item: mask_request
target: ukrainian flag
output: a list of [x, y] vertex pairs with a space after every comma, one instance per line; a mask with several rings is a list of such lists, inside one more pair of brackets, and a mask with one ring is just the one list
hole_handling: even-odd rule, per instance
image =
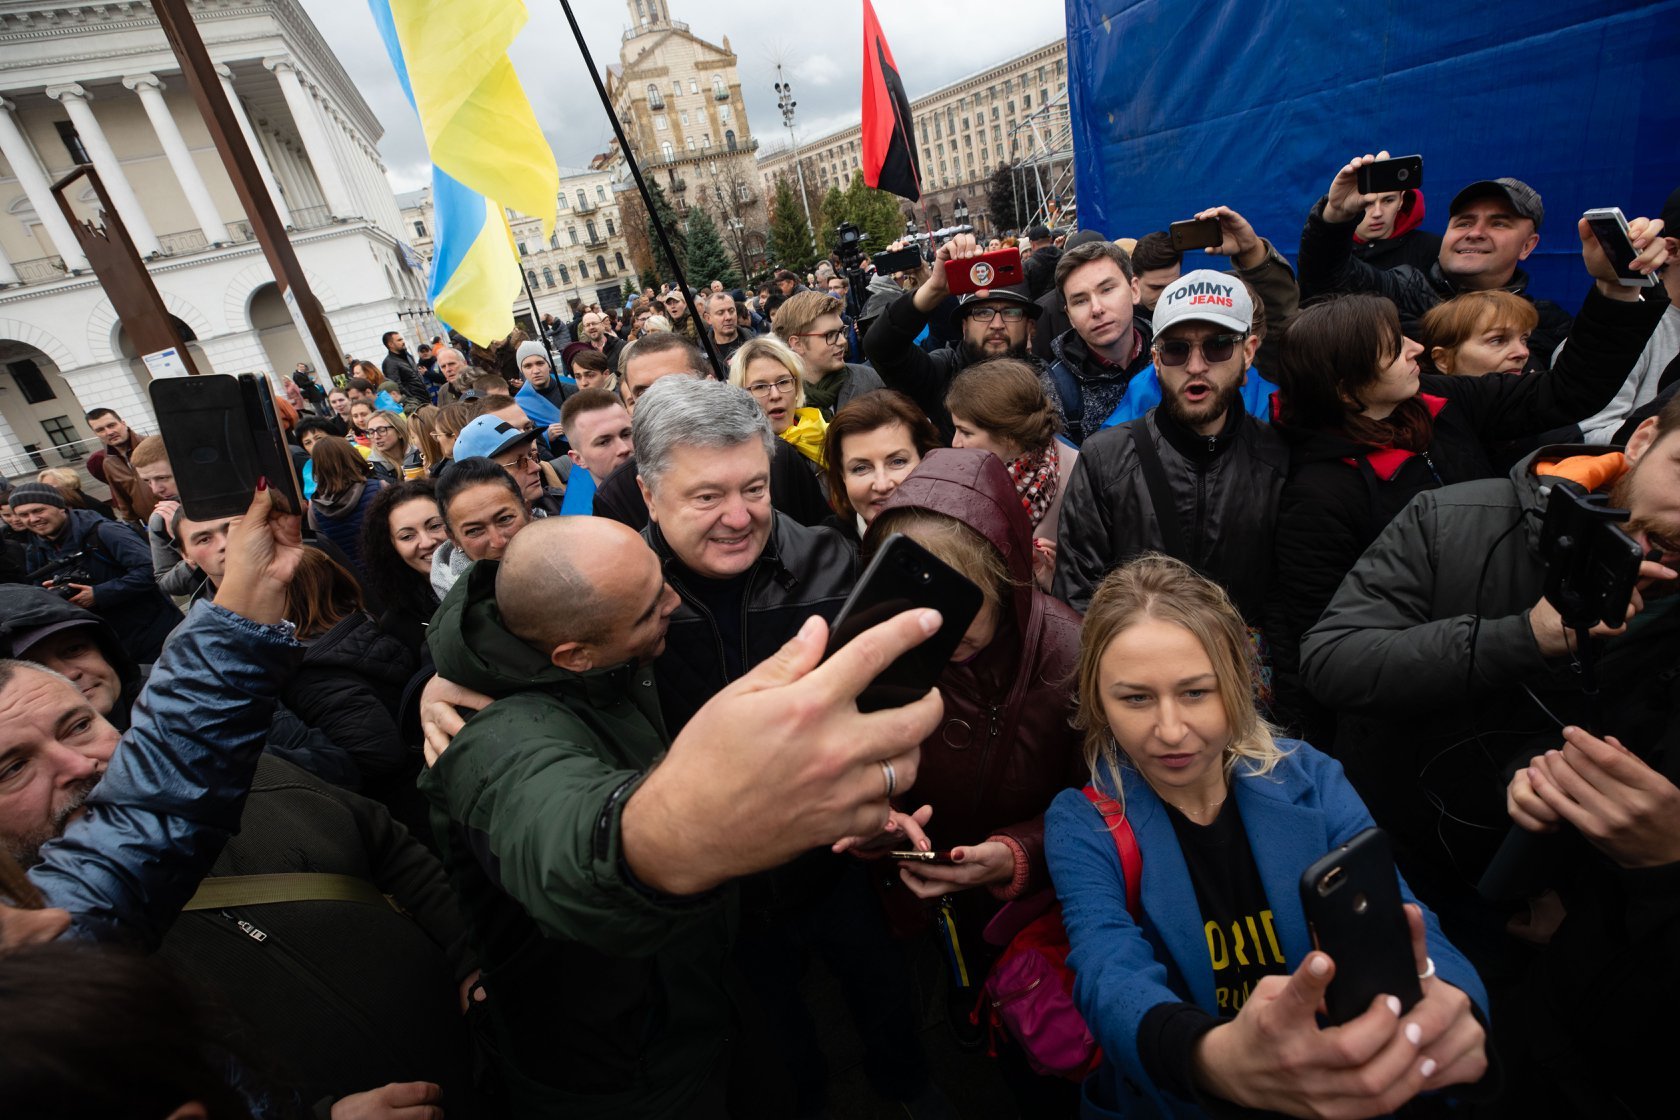
[[504, 207], [542, 219], [545, 240], [552, 232], [557, 208], [558, 172], [555, 160], [506, 52], [528, 15], [522, 0], [369, 0], [370, 8], [403, 89], [419, 117], [433, 163], [434, 251], [429, 297], [439, 317], [472, 341], [486, 345], [505, 337], [513, 328], [511, 308], [522, 287], [521, 270]]

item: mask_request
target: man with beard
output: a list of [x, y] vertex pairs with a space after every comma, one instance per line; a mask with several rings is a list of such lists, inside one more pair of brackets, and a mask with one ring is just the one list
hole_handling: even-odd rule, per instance
[[1001, 357], [1017, 358], [1041, 368], [1029, 350], [1041, 308], [1019, 287], [984, 289], [962, 296], [957, 309], [963, 340], [929, 352], [916, 345], [937, 310], [951, 294], [947, 278], [948, 263], [979, 255], [984, 249], [972, 234], [960, 233], [939, 247], [927, 278], [918, 288], [899, 297], [870, 324], [863, 342], [865, 354], [887, 387], [904, 393], [917, 403], [949, 442], [955, 428], [943, 400], [955, 375], [968, 364]]
[[[1223, 586], [1253, 628], [1259, 625], [1271, 576], [1273, 529], [1289, 460], [1286, 446], [1270, 425], [1244, 408], [1244, 388], [1260, 339], [1254, 331], [1254, 301], [1238, 277], [1199, 269], [1166, 288], [1156, 308], [1153, 349], [1162, 402], [1131, 422], [1099, 431], [1084, 442], [1063, 501], [1053, 593], [1083, 613], [1105, 573], [1145, 552], [1158, 551], [1175, 556]], [[1112, 300], [1113, 284], [1077, 293], [1097, 306], [1088, 310], [1069, 300], [1075, 325], [1107, 315], [1099, 301]], [[1073, 250], [1068, 256], [1112, 247], [1105, 241]], [[1118, 276], [1112, 257], [1102, 256], [1102, 263]]]

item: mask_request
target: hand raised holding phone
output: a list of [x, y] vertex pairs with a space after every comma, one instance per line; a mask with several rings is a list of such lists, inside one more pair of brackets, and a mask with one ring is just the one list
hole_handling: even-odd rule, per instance
[[1333, 178], [1328, 191], [1323, 213], [1325, 221], [1334, 223], [1355, 221], [1361, 218], [1373, 195], [1360, 192], [1358, 184], [1360, 169], [1370, 164], [1387, 160], [1391, 157], [1386, 149], [1373, 155], [1368, 153], [1354, 158], [1342, 167]]

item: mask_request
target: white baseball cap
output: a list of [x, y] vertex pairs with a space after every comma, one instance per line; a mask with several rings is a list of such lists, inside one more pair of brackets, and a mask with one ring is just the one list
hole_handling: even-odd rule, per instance
[[1156, 336], [1178, 322], [1193, 321], [1208, 322], [1246, 333], [1252, 329], [1254, 306], [1246, 284], [1237, 276], [1208, 269], [1199, 269], [1186, 274], [1163, 290], [1154, 310], [1152, 325]]

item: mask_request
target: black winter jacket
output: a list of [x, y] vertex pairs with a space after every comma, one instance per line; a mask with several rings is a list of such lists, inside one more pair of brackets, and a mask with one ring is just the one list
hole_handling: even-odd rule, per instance
[[388, 350], [382, 362], [381, 369], [385, 378], [396, 383], [400, 392], [401, 401], [404, 406], [412, 405], [421, 406], [431, 403], [431, 395], [424, 378], [410, 355], [405, 351], [400, 353]]
[[236, 833], [212, 867], [211, 877], [302, 872], [347, 875], [370, 884], [393, 904], [316, 900], [186, 911], [170, 927], [159, 953], [182, 973], [214, 992], [248, 1029], [250, 1046], [307, 1102], [339, 1097], [400, 1081], [424, 1080], [439, 1083], [464, 1116], [473, 1115], [469, 1044], [457, 986], [472, 969], [463, 921], [440, 864], [377, 804], [319, 781], [282, 760], [261, 757]]
[[[1423, 890], [1468, 891], [1508, 829], [1504, 797], [1510, 770], [1532, 750], [1558, 747], [1559, 722], [1587, 721], [1581, 675], [1569, 659], [1542, 656], [1527, 617], [1544, 589], [1545, 562], [1538, 551], [1543, 510], [1534, 463], [1614, 450], [1598, 446], [1566, 445], [1542, 448], [1502, 478], [1490, 478], [1423, 492], [1412, 500], [1359, 558], [1299, 647], [1302, 681], [1313, 697], [1339, 715], [1336, 755], [1379, 823], [1396, 838], [1407, 879]], [[1652, 721], [1647, 692], [1667, 687], [1654, 667], [1677, 664], [1679, 601], [1668, 600], [1641, 617], [1626, 635], [1603, 643], [1604, 730], [1632, 744]]]
[[[747, 670], [770, 657], [797, 633], [810, 614], [819, 614], [831, 622], [852, 589], [857, 573], [856, 548], [836, 530], [804, 527], [778, 512], [773, 515], [770, 537], [750, 572], [741, 616], [734, 626], [741, 636], [740, 662]], [[642, 534], [663, 565], [667, 581], [684, 600], [671, 617], [664, 652], [654, 664], [663, 715], [668, 732], [675, 737], [697, 710], [730, 682], [719, 627], [695, 594], [694, 577], [674, 554], [656, 524], [648, 524]]]
[[1383, 528], [1420, 490], [1501, 475], [1495, 464], [1495, 445], [1575, 423], [1605, 405], [1627, 377], [1666, 306], [1661, 303], [1612, 301], [1593, 291], [1587, 298], [1556, 368], [1547, 373], [1470, 377], [1424, 374], [1419, 389], [1435, 412], [1431, 442], [1423, 455], [1360, 446], [1336, 432], [1305, 431], [1278, 424], [1290, 448], [1290, 471], [1279, 508], [1276, 536], [1278, 584], [1267, 626], [1283, 715], [1325, 743], [1323, 715], [1294, 688], [1299, 637], [1319, 619], [1345, 575]]
[[1277, 506], [1287, 473], [1288, 451], [1269, 425], [1245, 413], [1239, 399], [1228, 414], [1224, 430], [1215, 437], [1196, 436], [1154, 408], [1138, 421], [1099, 431], [1086, 441], [1075, 464], [1062, 509], [1053, 593], [1083, 613], [1105, 573], [1147, 551], [1167, 547], [1134, 442], [1137, 424], [1143, 423], [1163, 463], [1188, 555], [1178, 557], [1223, 585], [1251, 625], [1259, 625], [1271, 580], [1272, 537]]
[[1372, 242], [1356, 242], [1352, 248], [1353, 255], [1362, 262], [1378, 269], [1392, 269], [1403, 265], [1412, 267], [1427, 273], [1433, 264], [1437, 262], [1442, 239], [1439, 234], [1419, 229], [1412, 229], [1398, 236]]
[[[1331, 292], [1374, 292], [1389, 298], [1398, 308], [1406, 335], [1420, 338], [1418, 322], [1429, 309], [1459, 294], [1460, 289], [1441, 271], [1438, 260], [1424, 270], [1407, 264], [1389, 268], [1376, 267], [1355, 255], [1353, 235], [1360, 219], [1332, 224], [1324, 219], [1323, 211], [1327, 198], [1321, 198], [1310, 212], [1302, 233], [1298, 263], [1302, 303]], [[1556, 348], [1570, 332], [1571, 315], [1552, 301], [1535, 300], [1527, 293], [1528, 275], [1519, 267], [1504, 290], [1532, 300], [1540, 320], [1530, 337], [1531, 369], [1546, 369]]]
[[1036, 299], [1054, 287], [1054, 276], [1056, 267], [1062, 255], [1062, 250], [1052, 245], [1046, 245], [1030, 252], [1023, 263], [1023, 271], [1030, 298]]
[[80, 551], [84, 554], [69, 571], [82, 574], [75, 581], [92, 585], [93, 611], [111, 624], [128, 655], [140, 665], [155, 662], [170, 631], [184, 619], [180, 612], [156, 585], [148, 543], [136, 529], [85, 510], [69, 510], [64, 535], [56, 542], [33, 536], [26, 552], [30, 572]]

